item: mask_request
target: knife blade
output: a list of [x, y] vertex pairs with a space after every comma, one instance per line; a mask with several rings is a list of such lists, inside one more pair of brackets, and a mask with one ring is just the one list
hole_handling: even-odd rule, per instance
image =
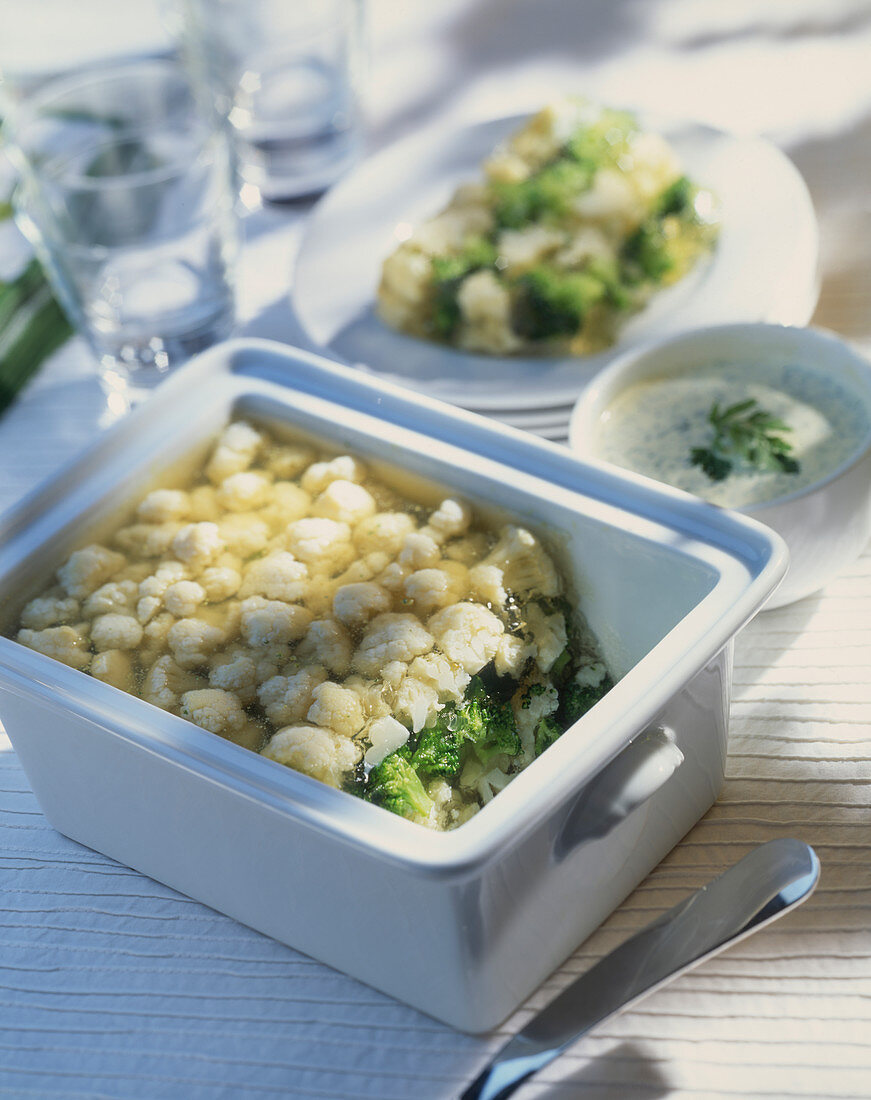
[[797, 839], [780, 838], [758, 846], [728, 870], [683, 900], [592, 966], [557, 997], [501, 1049], [463, 1094], [459, 1100], [505, 1100], [525, 1081], [592, 1028], [689, 969], [788, 912], [810, 896], [819, 879], [819, 862], [813, 849]]

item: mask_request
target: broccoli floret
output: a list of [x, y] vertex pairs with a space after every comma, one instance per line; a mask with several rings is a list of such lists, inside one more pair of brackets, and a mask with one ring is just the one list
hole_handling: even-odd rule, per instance
[[561, 683], [571, 671], [572, 652], [568, 646], [564, 648], [551, 667], [550, 674], [553, 681], [557, 684]]
[[606, 288], [601, 280], [588, 272], [564, 272], [546, 265], [540, 265], [521, 276], [517, 281], [517, 295], [514, 308], [513, 327], [518, 334], [530, 340], [546, 340], [575, 334], [582, 324], [588, 309], [605, 296]]
[[441, 720], [434, 727], [423, 732], [411, 758], [412, 765], [421, 773], [429, 777], [438, 777], [451, 778], [458, 772], [460, 765], [459, 745], [455, 733]]
[[659, 217], [665, 217], [671, 215], [682, 215], [691, 209], [692, 200], [696, 190], [687, 176], [681, 176], [665, 189], [658, 198], [656, 212]]
[[570, 210], [573, 201], [590, 187], [596, 168], [585, 161], [562, 157], [555, 160], [524, 180], [513, 182], [498, 181], [491, 184], [493, 199], [493, 213], [499, 228], [519, 229], [533, 222], [550, 219], [557, 219]]
[[560, 725], [553, 715], [548, 715], [540, 720], [536, 725], [534, 732], [535, 757], [537, 757], [558, 739], [564, 731], [564, 727]]
[[547, 686], [538, 680], [528, 685], [521, 694], [520, 699], [520, 705], [522, 709], [526, 710], [530, 708], [532, 699], [537, 696], [543, 695], [547, 691]]
[[628, 112], [604, 109], [595, 122], [576, 131], [565, 145], [565, 154], [578, 162], [591, 166], [593, 171], [607, 164], [615, 163], [625, 150], [628, 139], [637, 129], [636, 119]]
[[448, 256], [436, 256], [431, 259], [432, 281], [432, 306], [431, 315], [433, 329], [436, 335], [446, 339], [450, 338], [461, 318], [461, 312], [458, 301], [458, 293], [463, 280], [472, 272], [494, 266], [497, 256], [495, 245], [485, 238], [475, 237], [467, 239], [460, 254]]
[[444, 719], [455, 734], [460, 743], [468, 742], [481, 763], [487, 763], [495, 754], [518, 755], [522, 748], [510, 703], [494, 701], [487, 693], [479, 677], [473, 677], [464, 700]]
[[564, 729], [572, 725], [609, 691], [613, 685], [613, 681], [610, 676], [606, 675], [599, 684], [592, 686], [582, 686], [573, 681], [559, 694], [559, 704], [557, 715]]
[[646, 279], [656, 282], [661, 281], [674, 265], [674, 261], [669, 252], [667, 239], [660, 219], [653, 218], [646, 221], [626, 240], [621, 253], [624, 279], [630, 284], [637, 283]]
[[432, 809], [433, 804], [426, 792], [420, 778], [404, 752], [400, 749], [384, 758], [370, 773], [366, 796], [367, 800], [401, 816], [411, 819], [418, 817], [427, 817]]

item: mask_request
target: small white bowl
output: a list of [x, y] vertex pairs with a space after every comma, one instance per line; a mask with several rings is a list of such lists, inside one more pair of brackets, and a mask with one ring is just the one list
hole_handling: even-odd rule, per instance
[[[656, 376], [669, 375], [722, 362], [760, 364], [793, 363], [827, 373], [865, 405], [871, 425], [871, 366], [864, 357], [835, 335], [817, 330], [745, 322], [699, 329], [626, 353], [604, 369], [580, 396], [570, 422], [570, 447], [584, 458], [599, 458], [598, 425], [601, 417], [620, 392], [639, 381]], [[784, 606], [818, 590], [862, 552], [871, 534], [871, 427], [847, 459], [817, 481], [791, 493], [737, 509], [771, 527], [785, 539], [790, 553], [790, 566], [785, 580], [766, 605], [768, 609]]]

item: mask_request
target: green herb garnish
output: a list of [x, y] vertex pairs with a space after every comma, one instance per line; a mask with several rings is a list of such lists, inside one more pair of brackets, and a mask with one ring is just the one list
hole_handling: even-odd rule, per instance
[[776, 471], [795, 474], [801, 469], [799, 464], [790, 454], [793, 445], [780, 434], [793, 431], [790, 426], [760, 407], [755, 399], [750, 398], [722, 409], [717, 401], [713, 404], [708, 414], [708, 420], [715, 430], [714, 439], [709, 447], [693, 447], [690, 454], [691, 463], [700, 467], [712, 481], [721, 481], [732, 471], [735, 461], [739, 460], [756, 469], [764, 471]]

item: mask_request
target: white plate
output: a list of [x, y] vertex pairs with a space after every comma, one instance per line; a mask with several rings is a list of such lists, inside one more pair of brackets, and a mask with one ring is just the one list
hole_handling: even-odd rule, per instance
[[480, 162], [501, 139], [521, 125], [526, 116], [513, 116], [456, 129], [438, 129], [406, 139], [368, 159], [319, 203], [311, 218], [298, 255], [292, 296], [299, 320], [316, 346], [347, 362], [364, 364], [379, 374], [433, 396], [478, 410], [533, 408], [571, 402], [600, 368], [633, 345], [685, 329], [732, 321], [768, 321], [800, 325], [808, 321], [816, 301], [817, 227], [810, 198], [799, 172], [779, 150], [760, 139], [739, 137], [699, 124], [640, 115], [642, 126], [662, 133], [674, 147], [689, 177], [715, 191], [722, 203], [723, 227], [714, 256], [680, 283], [657, 294], [646, 309], [626, 323], [616, 346], [608, 351], [583, 358], [494, 357], [461, 352], [397, 333], [380, 322], [373, 310], [382, 261], [414, 226], [444, 206], [458, 183], [480, 177]]

